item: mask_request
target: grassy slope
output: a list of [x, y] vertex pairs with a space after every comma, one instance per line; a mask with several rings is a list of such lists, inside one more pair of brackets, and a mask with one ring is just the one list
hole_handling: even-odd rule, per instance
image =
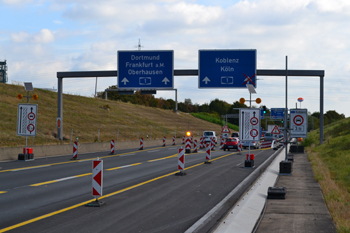
[[[80, 142], [97, 142], [99, 128], [100, 130], [100, 141], [109, 141], [112, 139], [117, 139], [117, 133], [119, 129], [119, 140], [137, 140], [138, 131], [140, 137], [146, 138], [146, 134], [153, 138], [162, 138], [165, 130], [166, 138], [173, 138], [175, 131], [178, 138], [182, 136], [188, 127], [188, 121], [190, 129], [195, 135], [205, 130], [213, 130], [220, 134], [222, 128], [221, 126], [202, 120], [185, 113], [176, 114], [172, 111], [130, 104], [121, 102], [70, 95], [64, 95], [63, 100], [64, 137], [70, 141], [71, 133], [71, 128], [74, 131], [73, 138], [78, 136]], [[23, 146], [25, 142], [25, 137], [16, 136], [17, 108], [17, 103], [26, 103], [26, 98], [19, 100], [15, 97], [20, 93], [26, 95], [23, 86], [4, 84], [0, 84], [0, 109], [2, 116], [0, 123], [0, 147], [13, 146]], [[38, 94], [39, 100], [35, 101], [30, 98], [29, 103], [33, 103], [38, 104], [38, 110], [37, 135], [34, 140], [34, 145], [54, 144], [63, 143], [55, 138], [57, 132], [56, 128], [57, 108], [57, 93], [38, 89], [36, 89], [29, 95]], [[33, 142], [31, 136], [28, 140], [30, 146]], [[107, 105], [110, 107], [108, 111], [102, 107]]]
[[329, 125], [324, 128], [324, 136], [325, 140], [323, 144], [319, 146], [319, 130], [317, 130], [308, 134], [308, 138], [305, 140], [304, 145], [308, 146], [309, 154], [309, 158], [312, 164], [315, 177], [321, 185], [322, 191], [329, 210], [335, 223], [337, 228], [337, 232], [350, 232], [350, 149], [350, 118], [348, 118]]

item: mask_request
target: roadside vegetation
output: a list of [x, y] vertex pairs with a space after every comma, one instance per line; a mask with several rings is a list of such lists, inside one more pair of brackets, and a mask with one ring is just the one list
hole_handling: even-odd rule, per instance
[[328, 125], [324, 129], [324, 143], [319, 146], [319, 129], [309, 133], [303, 144], [306, 146], [316, 180], [318, 181], [322, 189], [323, 195], [329, 211], [337, 228], [337, 232], [341, 233], [350, 232], [350, 117]]
[[[147, 141], [147, 134], [149, 139], [162, 139], [164, 135], [169, 139], [176, 135], [177, 138], [181, 138], [188, 129], [192, 132], [194, 136], [201, 135], [204, 130], [212, 130], [218, 133], [222, 131], [222, 125], [214, 124], [180, 111], [177, 115], [173, 110], [133, 104], [129, 102], [106, 100], [99, 98], [93, 98], [63, 94], [63, 134], [65, 140], [61, 141], [57, 139], [56, 118], [57, 120], [57, 93], [40, 89], [34, 87], [34, 91], [30, 92], [29, 95], [37, 94], [40, 98], [35, 101], [30, 98], [29, 103], [34, 104], [38, 104], [37, 129], [37, 133], [36, 137], [28, 137], [28, 145], [43, 145], [69, 143], [78, 137], [80, 142], [85, 143], [102, 142], [106, 142], [112, 139], [122, 141], [138, 140], [142, 137]], [[14, 85], [0, 83], [0, 108], [1, 112], [0, 131], [0, 147], [12, 147], [25, 145], [25, 137], [16, 135], [17, 119], [17, 107], [18, 103], [26, 103], [27, 99], [18, 100], [16, 97], [18, 94], [27, 95], [22, 85]], [[148, 98], [152, 99], [151, 95]]]
[[[222, 120], [218, 115], [219, 114], [202, 113], [192, 113], [190, 114], [196, 117], [212, 123], [220, 125], [225, 125], [225, 121]], [[236, 130], [234, 131], [239, 131], [239, 127], [236, 125], [229, 123], [227, 123], [227, 126], [230, 128]]]

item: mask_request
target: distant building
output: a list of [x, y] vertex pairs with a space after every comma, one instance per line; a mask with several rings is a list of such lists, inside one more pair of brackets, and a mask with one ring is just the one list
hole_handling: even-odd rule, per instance
[[8, 79], [7, 74], [7, 69], [6, 60], [4, 61], [0, 61], [0, 83], [7, 83]]

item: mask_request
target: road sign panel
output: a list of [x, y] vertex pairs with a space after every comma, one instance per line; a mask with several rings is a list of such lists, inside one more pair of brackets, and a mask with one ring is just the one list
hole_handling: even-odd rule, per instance
[[174, 55], [173, 51], [164, 50], [162, 51], [118, 51], [118, 89], [146, 89], [173, 89], [174, 84]]
[[290, 112], [290, 136], [293, 137], [297, 137], [306, 138], [307, 136], [307, 125], [308, 127], [307, 118], [307, 109], [291, 109]]
[[285, 108], [271, 108], [271, 119], [284, 119]]
[[199, 59], [198, 80], [198, 84], [199, 88], [246, 88], [246, 84], [253, 84], [256, 89], [256, 50], [199, 50]]
[[18, 104], [17, 123], [17, 135], [20, 136], [36, 136], [36, 132], [37, 114], [37, 105], [35, 104]]
[[260, 109], [250, 108], [249, 109], [245, 108], [244, 109], [240, 109], [239, 117], [239, 127], [240, 133], [239, 131], [240, 140], [247, 141], [261, 140], [260, 139]]
[[275, 125], [271, 132], [273, 134], [280, 134], [281, 133], [278, 126], [276, 125]]

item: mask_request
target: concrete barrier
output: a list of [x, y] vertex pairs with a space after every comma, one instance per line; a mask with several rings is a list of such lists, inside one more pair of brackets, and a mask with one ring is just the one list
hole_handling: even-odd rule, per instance
[[[58, 156], [71, 155], [72, 157], [73, 151], [73, 144], [63, 144], [61, 145], [50, 145], [34, 146], [30, 146], [33, 150], [34, 158], [48, 157], [53, 156]], [[78, 158], [79, 154], [106, 151], [106, 156], [110, 151], [110, 142], [103, 142], [99, 143], [80, 143], [78, 146]], [[19, 154], [23, 152], [23, 147], [4, 147], [0, 148], [0, 161], [17, 160]], [[139, 140], [135, 141], [121, 141], [115, 142], [115, 150], [124, 149], [130, 149], [134, 148], [138, 150], [140, 145], [139, 144]], [[162, 146], [163, 142], [162, 138], [158, 139], [152, 140], [144, 140], [144, 147]], [[179, 145], [182, 143], [182, 138], [176, 138], [176, 144]], [[167, 145], [172, 145], [172, 137], [169, 139], [167, 139]]]

